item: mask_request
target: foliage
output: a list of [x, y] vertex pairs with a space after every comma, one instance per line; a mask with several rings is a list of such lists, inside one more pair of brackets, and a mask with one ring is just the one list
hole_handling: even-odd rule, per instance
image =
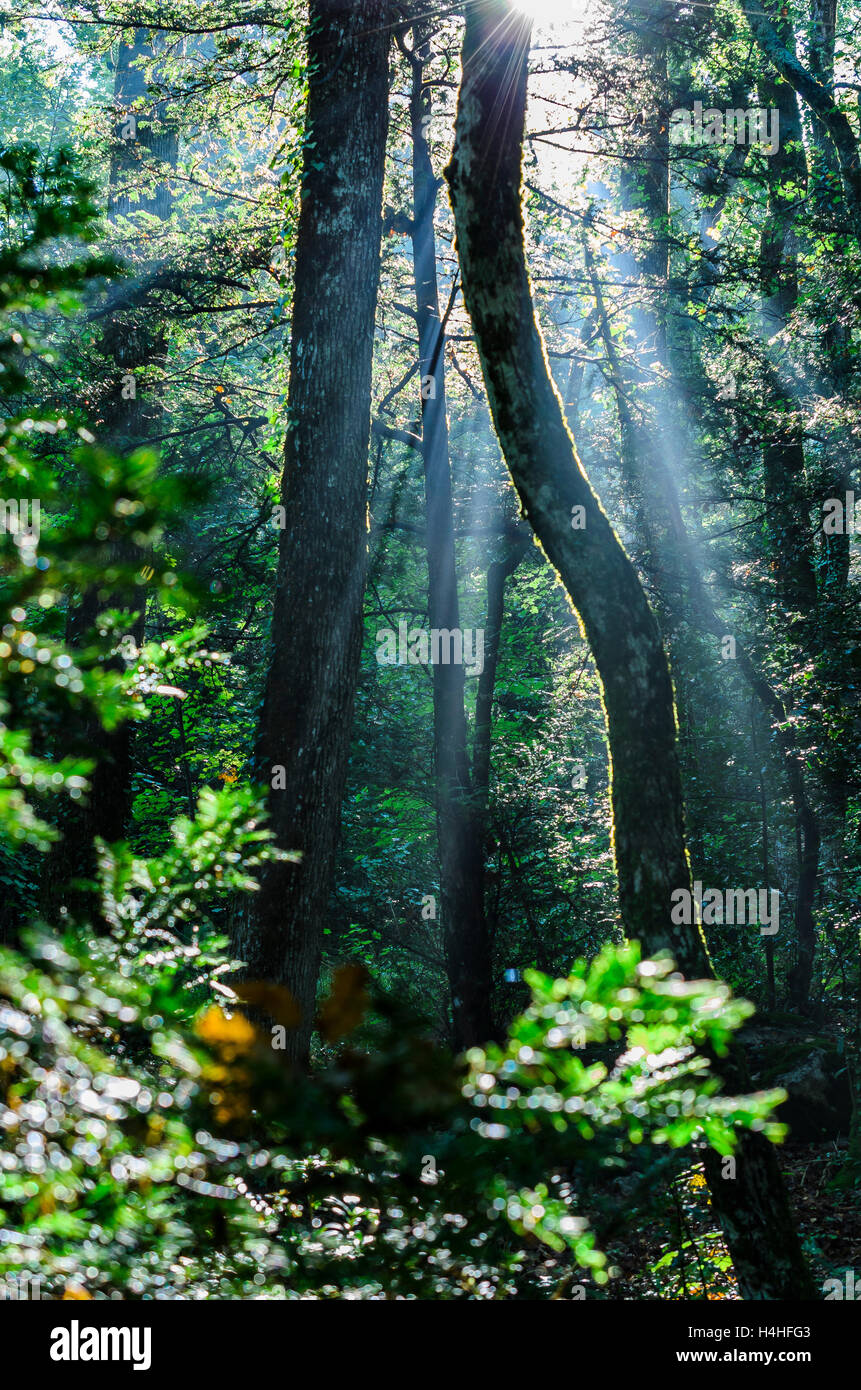
[[[513, 1025], [506, 1047], [470, 1054], [467, 1072], [428, 1040], [421, 1020], [369, 986], [363, 970], [344, 969], [321, 1012], [321, 1028], [336, 1046], [328, 1063], [309, 1079], [280, 1063], [278, 1048], [232, 1008], [220, 938], [189, 916], [191, 896], [206, 902], [229, 888], [222, 864], [240, 869], [271, 853], [250, 794], [227, 789], [200, 806], [199, 822], [177, 822], [173, 862], [130, 865], [103, 850], [103, 885], [115, 929], [107, 939], [29, 933], [26, 953], [0, 951], [0, 1119], [6, 1138], [0, 1192], [3, 1274], [29, 1270], [53, 1297], [73, 1289], [92, 1297], [329, 1297], [504, 1297], [542, 1289], [542, 1274], [527, 1252], [539, 1244], [568, 1255], [600, 1285], [609, 1277], [581, 1199], [598, 1172], [622, 1174], [640, 1146], [675, 1149], [697, 1140], [728, 1153], [736, 1125], [781, 1132], [767, 1117], [781, 1093], [719, 1098], [701, 1046], [722, 1050], [749, 1008], [710, 982], [683, 983], [667, 961], [642, 962], [636, 947], [609, 948], [589, 967], [582, 961], [567, 980], [532, 979], [532, 1005]], [[607, 1044], [612, 1065], [588, 1059], [591, 1047]]]

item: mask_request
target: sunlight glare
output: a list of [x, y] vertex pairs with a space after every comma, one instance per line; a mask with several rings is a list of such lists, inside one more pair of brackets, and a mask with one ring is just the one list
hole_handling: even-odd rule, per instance
[[582, 19], [585, 10], [588, 6], [589, 0], [513, 0], [514, 8], [525, 14], [539, 26], [565, 23], [575, 19]]

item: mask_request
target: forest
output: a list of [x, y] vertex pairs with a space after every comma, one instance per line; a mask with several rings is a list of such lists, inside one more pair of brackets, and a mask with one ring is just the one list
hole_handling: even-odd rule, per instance
[[798, 1303], [785, 1343], [739, 1342], [727, 1359], [801, 1359], [814, 1304], [861, 1300], [861, 5], [846, 0], [0, 0], [0, 1302], [54, 1307], [53, 1361], [97, 1359], [100, 1307], [231, 1301], [571, 1301], [636, 1318], [637, 1308], [683, 1304], [686, 1330], [740, 1322], [740, 1302]]

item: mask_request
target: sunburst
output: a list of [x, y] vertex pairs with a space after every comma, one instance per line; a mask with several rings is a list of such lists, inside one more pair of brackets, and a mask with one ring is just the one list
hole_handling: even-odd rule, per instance
[[539, 26], [544, 26], [569, 22], [573, 20], [582, 20], [591, 0], [513, 0], [513, 8], [525, 14]]

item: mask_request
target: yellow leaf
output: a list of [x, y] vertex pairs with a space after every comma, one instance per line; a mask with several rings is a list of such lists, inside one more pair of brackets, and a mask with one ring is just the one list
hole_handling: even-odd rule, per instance
[[256, 1040], [256, 1033], [251, 1023], [238, 1012], [229, 1018], [218, 1005], [211, 1005], [196, 1022], [195, 1029], [197, 1033], [205, 1042], [215, 1046], [227, 1046], [241, 1051], [250, 1048]]

